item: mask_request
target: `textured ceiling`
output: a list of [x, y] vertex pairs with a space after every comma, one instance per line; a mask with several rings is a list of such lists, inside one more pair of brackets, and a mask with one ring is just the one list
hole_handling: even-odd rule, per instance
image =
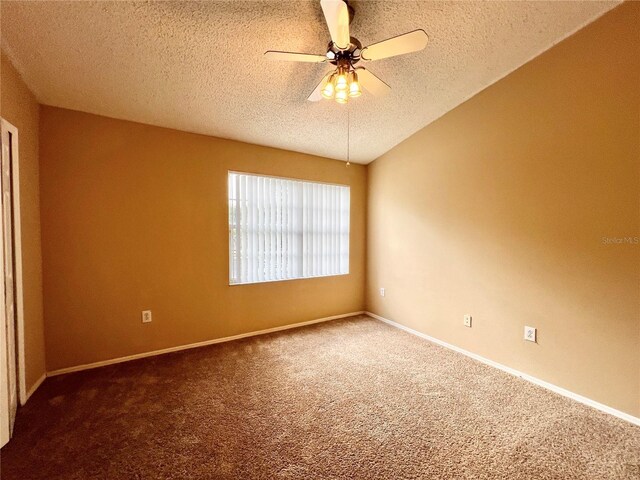
[[356, 13], [350, 32], [365, 45], [418, 28], [425, 29], [431, 40], [424, 52], [367, 63], [367, 67], [393, 87], [389, 95], [380, 99], [366, 94], [344, 107], [330, 100], [312, 103], [305, 100], [329, 66], [266, 61], [262, 52], [271, 49], [325, 54], [329, 36], [318, 1], [243, 1], [211, 2], [1, 1], [1, 44], [41, 103], [161, 126], [340, 159], [347, 157], [347, 107], [351, 118], [351, 161], [368, 163], [460, 103], [615, 6], [619, 2], [559, 1], [478, 2], [352, 1]]

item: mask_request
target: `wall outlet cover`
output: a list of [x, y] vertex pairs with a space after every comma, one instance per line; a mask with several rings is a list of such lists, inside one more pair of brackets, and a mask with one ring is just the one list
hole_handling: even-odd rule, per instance
[[468, 314], [466, 315], [464, 315], [464, 325], [467, 327], [471, 327], [472, 325], [472, 316]]
[[537, 329], [533, 327], [525, 326], [524, 329], [524, 340], [534, 342], [535, 344], [536, 340], [537, 334]]
[[385, 295], [385, 288], [383, 287], [381, 287], [379, 291], [380, 292], [380, 296], [384, 297]]
[[146, 311], [142, 311], [142, 323], [148, 323], [152, 322], [152, 315], [151, 310], [144, 310]]

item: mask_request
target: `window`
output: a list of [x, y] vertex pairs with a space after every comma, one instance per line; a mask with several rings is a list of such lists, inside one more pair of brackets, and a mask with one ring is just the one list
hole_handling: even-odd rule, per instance
[[345, 274], [349, 271], [350, 187], [344, 186], [240, 173], [228, 172], [229, 225], [229, 262], [230, 284], [241, 284]]

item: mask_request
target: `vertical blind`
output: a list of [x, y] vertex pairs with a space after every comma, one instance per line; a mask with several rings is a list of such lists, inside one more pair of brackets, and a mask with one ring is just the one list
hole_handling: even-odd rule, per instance
[[349, 273], [350, 187], [344, 186], [229, 172], [228, 179], [230, 284], [250, 283], [343, 274]]

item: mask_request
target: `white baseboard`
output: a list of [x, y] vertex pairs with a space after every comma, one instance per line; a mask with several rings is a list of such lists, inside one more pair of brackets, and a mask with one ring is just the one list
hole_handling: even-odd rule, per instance
[[633, 424], [640, 426], [640, 418], [631, 415], [570, 391], [504, 365], [435, 338], [378, 315], [370, 312], [365, 312], [366, 315], [409, 333], [469, 357], [488, 365], [523, 379], [537, 385], [606, 413], [627, 421]]
[[47, 375], [46, 373], [43, 373], [41, 377], [32, 385], [26, 393], [26, 397], [24, 401], [20, 405], [24, 405], [35, 392], [43, 382], [46, 379]]
[[50, 377], [78, 371], [86, 370], [123, 362], [174, 352], [231, 341], [254, 336], [262, 335], [328, 321], [365, 314], [365, 311], [358, 311], [301, 322], [262, 330], [256, 331], [225, 337], [184, 345], [158, 350], [141, 353], [97, 362], [58, 369], [53, 371], [47, 372], [46, 376]]

